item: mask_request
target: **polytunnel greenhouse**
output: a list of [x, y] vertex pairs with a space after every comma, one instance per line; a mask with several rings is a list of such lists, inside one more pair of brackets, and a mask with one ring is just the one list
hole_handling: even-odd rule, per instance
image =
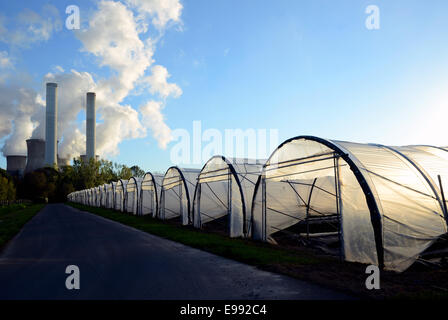
[[95, 200], [94, 204], [96, 207], [100, 207], [101, 205], [101, 186], [97, 186], [99, 187], [95, 187], [94, 190], [95, 196]]
[[94, 192], [93, 188], [89, 188], [87, 194], [88, 202], [87, 202], [89, 206], [94, 206]]
[[106, 185], [106, 202], [105, 207], [109, 209], [114, 209], [115, 207], [114, 196], [117, 182], [111, 182], [111, 183]]
[[214, 156], [205, 165], [199, 174], [196, 186], [193, 208], [193, 223], [195, 227], [200, 228], [208, 224], [213, 224], [212, 228], [222, 230], [232, 237], [248, 236], [250, 234], [251, 214], [251, 207], [254, 189], [260, 172], [265, 161], [259, 160], [225, 158], [221, 156]]
[[145, 174], [141, 183], [141, 188], [139, 202], [139, 213], [142, 215], [149, 215], [152, 217], [156, 217], [158, 213], [159, 202], [162, 182], [164, 176], [148, 172]]
[[125, 196], [126, 188], [128, 181], [129, 180], [125, 180], [121, 179], [116, 183], [114, 194], [114, 209], [118, 211], [125, 211]]
[[344, 260], [384, 266], [388, 270], [404, 271], [419, 258], [434, 244], [441, 241], [447, 232], [447, 219], [446, 198], [442, 187], [448, 188], [448, 149], [429, 146], [390, 147], [376, 144], [363, 144], [340, 141], [332, 141], [310, 136], [300, 136], [286, 141], [275, 150], [264, 166], [253, 197], [252, 217], [253, 237], [260, 240], [278, 242], [293, 239], [312, 243], [331, 252], [337, 252]]
[[100, 201], [100, 207], [103, 207], [104, 209], [106, 202], [106, 194], [107, 190], [106, 189], [107, 185], [105, 184], [104, 184], [100, 186], [100, 194], [101, 192]]
[[176, 167], [172, 167], [167, 170], [162, 183], [160, 204], [159, 213], [159, 218], [165, 220], [179, 218], [183, 225], [189, 224], [191, 219], [190, 214], [191, 206], [191, 202], [193, 198], [196, 181], [200, 171], [199, 169], [185, 169]]
[[80, 190], [80, 199], [82, 204], [87, 205], [87, 192], [86, 190], [82, 190], [81, 192]]
[[93, 189], [92, 187], [90, 191], [91, 195], [91, 205], [94, 206], [96, 205], [96, 190], [94, 186]]
[[90, 202], [91, 206], [95, 206], [95, 202], [96, 196], [95, 187], [94, 187], [90, 189]]
[[140, 214], [138, 211], [138, 203], [141, 187], [142, 182], [142, 178], [134, 177], [132, 177], [128, 182], [126, 186], [125, 204], [126, 208], [126, 212], [131, 213], [135, 215]]

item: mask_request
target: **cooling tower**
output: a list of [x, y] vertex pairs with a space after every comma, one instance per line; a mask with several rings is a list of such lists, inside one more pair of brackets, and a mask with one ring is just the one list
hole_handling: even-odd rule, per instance
[[6, 157], [7, 159], [7, 171], [10, 175], [19, 176], [23, 176], [26, 165], [27, 156], [22, 156], [12, 155]]
[[46, 139], [45, 150], [45, 165], [53, 167], [53, 166], [57, 166], [57, 83], [47, 83], [46, 90], [46, 114], [45, 135]]
[[95, 124], [96, 126], [96, 94], [90, 91], [87, 95], [87, 109], [86, 113], [87, 117], [86, 134], [86, 154], [88, 159], [91, 159], [95, 157], [96, 147]]
[[45, 146], [46, 144], [44, 140], [40, 139], [30, 139], [26, 140], [27, 146], [27, 161], [25, 170], [25, 174], [41, 168], [44, 167], [45, 159]]

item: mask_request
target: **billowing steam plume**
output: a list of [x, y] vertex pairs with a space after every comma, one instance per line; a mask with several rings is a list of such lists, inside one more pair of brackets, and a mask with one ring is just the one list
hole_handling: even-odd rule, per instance
[[[26, 138], [44, 138], [44, 128], [45, 102], [42, 98], [46, 82], [56, 82], [58, 86], [59, 103], [58, 126], [59, 155], [65, 159], [85, 153], [85, 121], [80, 125], [78, 118], [85, 108], [86, 92], [96, 92], [97, 102], [97, 153], [101, 155], [112, 155], [117, 153], [119, 143], [124, 140], [145, 137], [149, 128], [161, 148], [165, 148], [171, 139], [171, 130], [164, 120], [162, 110], [168, 97], [178, 98], [183, 92], [176, 84], [168, 82], [169, 74], [164, 66], [154, 65], [153, 57], [157, 42], [163, 35], [163, 31], [169, 24], [180, 23], [182, 6], [178, 0], [126, 0], [125, 2], [113, 1], [100, 1], [96, 10], [90, 18], [88, 26], [77, 32], [76, 37], [82, 44], [81, 51], [86, 55], [94, 56], [100, 67], [109, 67], [111, 76], [97, 79], [88, 72], [76, 70], [64, 71], [60, 66], [45, 76], [42, 82], [42, 91], [38, 92], [13, 83], [10, 79], [0, 78], [0, 120], [2, 124], [0, 128], [0, 142], [5, 141], [2, 150], [4, 155], [26, 155]], [[131, 93], [140, 92], [146, 88], [157, 99], [144, 102], [138, 109], [125, 104], [122, 101]], [[38, 41], [37, 35], [42, 34], [40, 41], [47, 41], [53, 32], [57, 32], [57, 27], [42, 23], [34, 26], [34, 30], [45, 28], [45, 32], [33, 32], [33, 42]], [[1, 52], [0, 67], [2, 72], [14, 69], [7, 52]], [[148, 30], [152, 25], [157, 32], [155, 37], [149, 36]], [[7, 32], [0, 18], [0, 41], [2, 41], [2, 32]], [[37, 13], [31, 14], [28, 9], [28, 14], [32, 15], [37, 23], [41, 21]], [[61, 23], [57, 16], [54, 21]]]

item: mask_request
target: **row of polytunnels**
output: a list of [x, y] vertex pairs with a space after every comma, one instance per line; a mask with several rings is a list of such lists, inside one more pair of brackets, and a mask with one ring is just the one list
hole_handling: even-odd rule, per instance
[[426, 265], [439, 265], [447, 251], [447, 203], [443, 187], [448, 188], [448, 147], [420, 146], [391, 147], [377, 144], [364, 144], [327, 140], [310, 136], [300, 136], [285, 141], [273, 153], [268, 160], [233, 159], [217, 156], [210, 159], [201, 170], [170, 167], [163, 176], [147, 172], [142, 178], [135, 177], [72, 193], [68, 197], [70, 201], [92, 206], [108, 208], [137, 215], [146, 215], [163, 220], [176, 219], [182, 224], [226, 233], [229, 237], [242, 237], [280, 244], [300, 244], [314, 246], [348, 261], [377, 265], [386, 269], [400, 272], [405, 270], [417, 261]]

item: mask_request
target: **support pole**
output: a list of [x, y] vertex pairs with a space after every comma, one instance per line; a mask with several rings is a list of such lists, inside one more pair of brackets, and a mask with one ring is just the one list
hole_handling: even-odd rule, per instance
[[266, 216], [267, 212], [266, 207], [266, 178], [263, 174], [261, 177], [262, 191], [262, 233], [261, 235], [262, 241], [267, 241], [267, 230], [266, 221], [267, 217]]
[[444, 214], [446, 220], [448, 221], [448, 213], [446, 200], [443, 188], [441, 176], [439, 175], [438, 174], [438, 179], [440, 188], [441, 196], [442, 194], [442, 199], [444, 210], [445, 211]]
[[306, 213], [306, 217], [307, 225], [306, 224], [307, 230], [307, 240], [309, 240], [309, 215], [311, 200], [312, 195], [317, 179], [316, 177], [313, 181], [312, 186], [311, 186], [309, 195], [308, 200]]
[[183, 210], [184, 212], [183, 208], [182, 195], [183, 197], [182, 192], [182, 180], [181, 183], [179, 185], [179, 196], [180, 206], [179, 210], [181, 223], [183, 224], [184, 223]]
[[228, 168], [228, 182], [227, 205], [228, 223], [229, 229], [229, 233], [231, 237], [232, 235], [232, 184], [230, 171]]
[[[199, 228], [202, 228], [201, 212], [200, 208], [201, 204], [201, 195], [202, 189], [201, 191], [202, 185], [203, 184], [199, 181], [199, 177], [197, 182], [198, 186], [197, 195], [197, 199], [196, 210], [197, 212], [196, 216], [193, 212], [193, 222], [192, 220], [193, 225]], [[194, 221], [195, 217], [199, 218], [198, 219], [198, 222]]]
[[342, 222], [341, 209], [342, 205], [340, 193], [340, 186], [339, 165], [339, 157], [335, 157], [334, 160], [335, 182], [336, 205], [338, 221], [338, 231], [340, 246], [340, 256], [341, 262], [343, 259], [343, 248], [342, 227]]

